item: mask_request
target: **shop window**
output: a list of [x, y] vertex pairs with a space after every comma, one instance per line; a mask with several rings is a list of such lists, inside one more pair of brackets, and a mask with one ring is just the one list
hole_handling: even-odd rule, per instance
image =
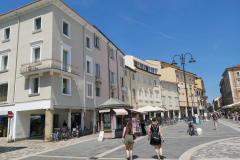
[[111, 131], [111, 117], [110, 113], [104, 113], [103, 116], [103, 127], [104, 131]]
[[0, 137], [7, 137], [8, 123], [8, 116], [6, 115], [2, 115], [4, 116], [0, 116]]

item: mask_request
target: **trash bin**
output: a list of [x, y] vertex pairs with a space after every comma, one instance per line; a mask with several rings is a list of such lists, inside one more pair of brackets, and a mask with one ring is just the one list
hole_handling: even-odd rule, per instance
[[201, 128], [197, 128], [198, 137], [199, 135], [203, 135], [203, 132]]

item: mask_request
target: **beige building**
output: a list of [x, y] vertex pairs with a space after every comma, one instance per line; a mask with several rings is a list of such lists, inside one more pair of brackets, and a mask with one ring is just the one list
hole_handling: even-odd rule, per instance
[[208, 102], [207, 99], [208, 97], [206, 96], [206, 92], [205, 88], [204, 83], [201, 77], [197, 77], [195, 80], [195, 82], [197, 90], [197, 97], [199, 108], [200, 114], [203, 115], [205, 114], [203, 113], [207, 113], [207, 106]]
[[[127, 66], [136, 71], [135, 77], [136, 89], [136, 109], [138, 109], [147, 106], [156, 106], [162, 108], [161, 99], [161, 92], [159, 79], [160, 75], [156, 73], [158, 73], [158, 67], [155, 65], [151, 64], [136, 57], [129, 55], [125, 55], [124, 59]], [[151, 114], [150, 112], [147, 118], [154, 116], [155, 117], [157, 116], [156, 113]], [[127, 70], [125, 70], [125, 76], [128, 75], [126, 74]]]
[[235, 65], [237, 66], [233, 66], [226, 69], [222, 75], [223, 77], [219, 84], [220, 88], [221, 95], [222, 99], [222, 104], [223, 106], [233, 104], [239, 102], [240, 102], [240, 65]]

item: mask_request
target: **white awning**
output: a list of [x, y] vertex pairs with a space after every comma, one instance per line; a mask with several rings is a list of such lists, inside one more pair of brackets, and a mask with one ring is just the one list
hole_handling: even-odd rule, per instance
[[109, 110], [99, 110], [99, 113], [105, 113], [110, 112], [110, 108]]
[[124, 109], [112, 109], [115, 111], [116, 115], [128, 115], [128, 112]]
[[150, 106], [146, 106], [142, 108], [137, 109], [139, 110], [137, 111], [146, 112], [151, 112], [164, 111], [164, 109], [157, 107]]
[[143, 114], [147, 114], [147, 112], [136, 110], [138, 109], [129, 109], [133, 112], [135, 112]]

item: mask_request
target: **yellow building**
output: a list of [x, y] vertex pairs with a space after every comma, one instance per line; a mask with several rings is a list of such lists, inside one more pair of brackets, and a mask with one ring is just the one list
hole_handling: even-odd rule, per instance
[[206, 92], [205, 88], [204, 83], [201, 77], [197, 77], [195, 80], [196, 85], [197, 89], [197, 97], [200, 113], [201, 115], [202, 113], [202, 115], [207, 112], [207, 102], [208, 104], [207, 99], [208, 98], [205, 94]]

